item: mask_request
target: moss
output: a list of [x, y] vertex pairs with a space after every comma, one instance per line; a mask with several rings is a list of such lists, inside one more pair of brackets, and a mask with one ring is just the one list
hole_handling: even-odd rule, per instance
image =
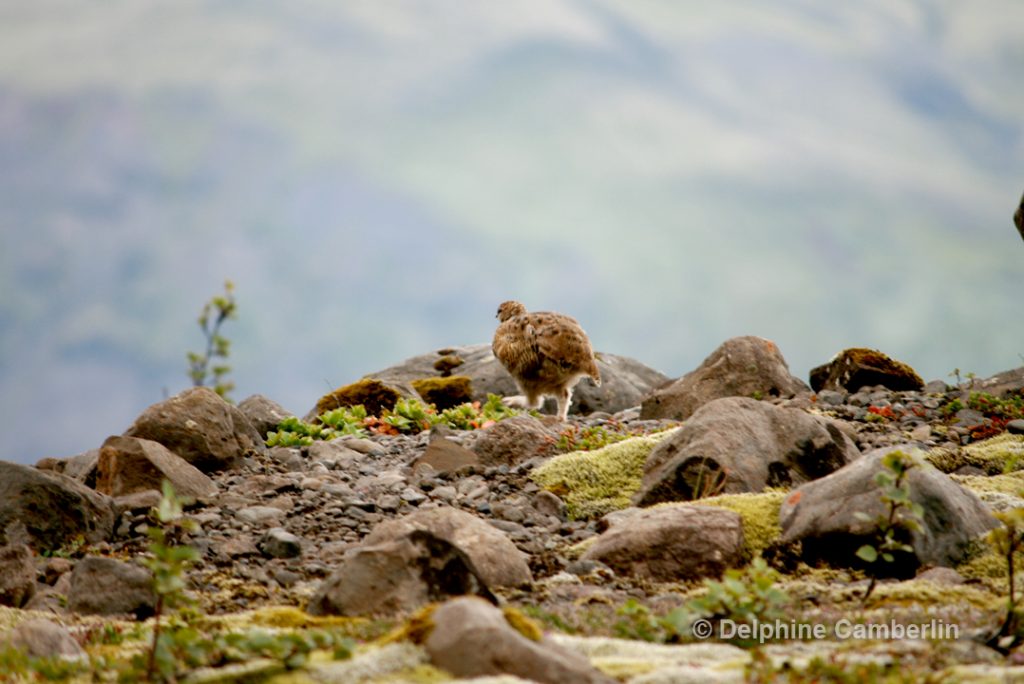
[[980, 469], [990, 475], [997, 475], [1024, 469], [1024, 435], [1004, 434], [983, 441], [974, 443], [960, 449], [934, 449], [926, 455], [927, 460], [944, 472], [950, 473], [963, 466], [972, 466]]
[[426, 641], [434, 627], [432, 617], [439, 604], [429, 604], [412, 614], [404, 623], [381, 638], [377, 643], [384, 645], [398, 642], [407, 641], [420, 645]]
[[920, 389], [924, 384], [923, 380], [909, 365], [895, 360], [880, 351], [866, 348], [850, 348], [839, 353], [830, 362], [811, 371], [811, 385], [816, 391], [836, 384], [850, 391], [856, 391], [862, 387], [881, 384], [895, 391]]
[[440, 411], [472, 401], [472, 394], [471, 379], [466, 376], [453, 376], [449, 377], [441, 377], [423, 378], [411, 381], [412, 386], [425, 402], [432, 404]]
[[519, 633], [526, 638], [532, 641], [539, 642], [543, 636], [543, 631], [539, 624], [517, 609], [511, 606], [505, 606], [502, 609], [506, 622]]
[[729, 494], [695, 500], [688, 503], [724, 508], [738, 513], [742, 519], [745, 548], [750, 557], [757, 556], [779, 539], [781, 532], [779, 522], [779, 511], [782, 503], [788, 492], [772, 490], [760, 493]]
[[877, 585], [873, 593], [871, 603], [876, 606], [909, 605], [913, 604], [926, 606], [971, 605], [984, 610], [995, 610], [1005, 603], [1005, 599], [974, 585], [952, 585], [937, 584], [928, 580], [910, 580], [896, 583]]
[[451, 375], [451, 371], [456, 368], [464, 364], [464, 360], [456, 354], [446, 354], [433, 363], [434, 369], [440, 372], [443, 378]]
[[380, 416], [384, 410], [393, 410], [395, 405], [402, 396], [400, 392], [376, 379], [367, 378], [339, 388], [321, 397], [316, 404], [316, 415], [339, 408], [362, 405], [370, 416]]
[[674, 429], [652, 435], [632, 438], [589, 452], [575, 452], [555, 457], [531, 473], [531, 478], [541, 486], [561, 497], [566, 503], [569, 516], [574, 519], [599, 517], [613, 511], [631, 506], [631, 497], [640, 487], [645, 462], [650, 452], [660, 441], [673, 434]]
[[964, 476], [952, 475], [952, 479], [980, 496], [989, 493], [998, 493], [1018, 496], [1024, 489], [1024, 470], [1003, 475], [987, 476]]

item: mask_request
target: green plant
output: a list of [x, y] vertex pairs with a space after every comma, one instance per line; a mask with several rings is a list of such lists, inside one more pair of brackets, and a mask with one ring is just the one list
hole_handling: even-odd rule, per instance
[[619, 618], [613, 625], [613, 632], [616, 637], [660, 643], [666, 641], [669, 635], [668, 625], [664, 620], [652, 614], [649, 608], [631, 598], [615, 611]]
[[759, 555], [745, 569], [730, 569], [725, 572], [722, 581], [705, 580], [705, 594], [691, 600], [665, 617], [664, 622], [672, 632], [681, 637], [688, 636], [694, 621], [700, 618], [715, 621], [729, 620], [734, 623], [751, 625], [755, 622], [767, 623], [782, 619], [792, 601], [790, 596], [776, 585], [780, 574], [768, 565]]
[[1024, 508], [1017, 508], [994, 513], [1002, 525], [991, 530], [987, 535], [987, 539], [1001, 557], [1005, 559], [1008, 579], [1008, 589], [1006, 614], [997, 633], [993, 636], [989, 643], [992, 647], [1002, 647], [1008, 650], [1020, 645], [1023, 628], [1017, 608], [1018, 600], [1015, 579], [1015, 555], [1024, 549]]
[[206, 347], [204, 353], [188, 352], [187, 357], [189, 364], [189, 376], [195, 386], [202, 386], [212, 380], [214, 392], [227, 399], [235, 384], [225, 378], [232, 368], [225, 363], [216, 363], [215, 359], [227, 360], [231, 342], [220, 333], [221, 326], [227, 319], [235, 317], [236, 309], [233, 283], [228, 279], [224, 285], [224, 294], [212, 297], [204, 306], [198, 318], [198, 323], [206, 340]]
[[83, 534], [78, 534], [70, 540], [57, 549], [53, 550], [45, 550], [40, 554], [44, 557], [49, 557], [64, 558], [68, 559], [81, 557], [89, 546]]
[[58, 656], [48, 657], [37, 657], [28, 655], [25, 649], [9, 645], [2, 645], [0, 649], [0, 681], [66, 681], [86, 672], [90, 669], [90, 662], [86, 660], [69, 660]]
[[913, 533], [922, 531], [923, 508], [919, 504], [911, 500], [907, 474], [916, 464], [912, 457], [899, 450], [894, 450], [885, 455], [881, 461], [882, 468], [875, 476], [875, 481], [882, 490], [880, 496], [885, 511], [875, 519], [863, 512], [855, 512], [855, 517], [862, 521], [874, 524], [874, 542], [862, 545], [855, 554], [870, 567], [871, 580], [861, 602], [865, 604], [876, 586], [881, 562], [895, 563], [897, 553], [913, 553], [914, 549], [907, 541]]
[[558, 450], [563, 452], [580, 451], [592, 451], [628, 438], [632, 434], [627, 432], [610, 432], [603, 426], [587, 426], [581, 428], [573, 425], [563, 429], [556, 445]]

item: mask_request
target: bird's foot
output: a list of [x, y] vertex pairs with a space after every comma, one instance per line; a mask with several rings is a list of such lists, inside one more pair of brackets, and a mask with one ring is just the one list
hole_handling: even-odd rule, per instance
[[514, 395], [512, 396], [507, 396], [502, 398], [502, 403], [506, 406], [512, 408], [525, 409], [530, 408], [529, 403], [526, 397], [522, 395]]

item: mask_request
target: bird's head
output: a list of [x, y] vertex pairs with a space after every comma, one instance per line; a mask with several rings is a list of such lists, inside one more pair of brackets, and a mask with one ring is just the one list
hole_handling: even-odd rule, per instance
[[499, 305], [496, 316], [500, 322], [504, 322], [509, 319], [527, 312], [526, 307], [518, 301], [510, 300], [504, 302]]

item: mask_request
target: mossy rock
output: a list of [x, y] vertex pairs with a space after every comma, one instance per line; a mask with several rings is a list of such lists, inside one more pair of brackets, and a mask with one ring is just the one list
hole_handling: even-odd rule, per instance
[[750, 558], [760, 554], [777, 542], [781, 532], [779, 520], [779, 509], [788, 492], [773, 490], [757, 493], [728, 494], [694, 500], [688, 503], [724, 508], [738, 513], [742, 520], [745, 550]]
[[943, 472], [950, 473], [964, 466], [972, 466], [980, 469], [989, 475], [999, 475], [1024, 469], [1024, 435], [1003, 434], [998, 436], [957, 449], [941, 448], [931, 450], [925, 458]]
[[472, 392], [471, 379], [466, 376], [452, 376], [448, 377], [434, 377], [417, 379], [411, 382], [413, 388], [422, 398], [426, 402], [435, 406], [437, 410], [442, 411], [472, 401]]
[[881, 385], [895, 391], [921, 390], [924, 385], [922, 378], [907, 364], [893, 359], [880, 351], [864, 348], [851, 348], [841, 352], [828, 363], [810, 370], [810, 385], [815, 392], [825, 389], [842, 389], [854, 393], [862, 387]]
[[574, 519], [586, 519], [600, 517], [613, 511], [631, 506], [631, 497], [639, 490], [646, 460], [652, 449], [675, 430], [670, 430], [652, 435], [630, 438], [590, 452], [574, 452], [557, 456], [533, 471], [530, 476], [539, 485], [561, 497], [566, 503], [569, 516]]
[[454, 369], [464, 364], [464, 359], [456, 354], [445, 354], [435, 361], [433, 365], [434, 369], [440, 372], [442, 377], [449, 377]]
[[339, 408], [360, 405], [364, 406], [369, 416], [380, 416], [383, 411], [391, 411], [402, 396], [399, 391], [376, 379], [370, 378], [365, 378], [351, 384], [343, 386], [323, 396], [318, 400], [312, 416], [314, 417]]

